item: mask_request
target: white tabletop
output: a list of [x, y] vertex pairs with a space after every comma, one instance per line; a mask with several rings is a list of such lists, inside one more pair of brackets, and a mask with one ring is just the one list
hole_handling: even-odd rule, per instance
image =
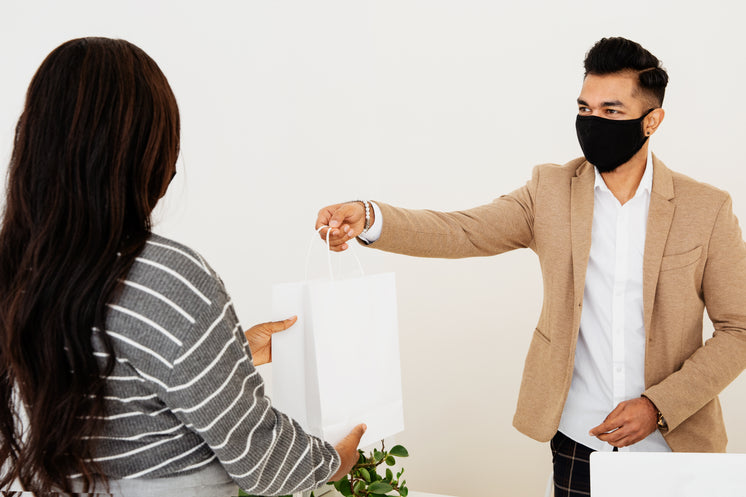
[[[408, 493], [408, 497], [457, 497], [455, 496], [451, 496], [440, 494], [428, 493], [415, 491], [411, 491]], [[320, 494], [320, 496], [327, 497], [337, 497], [342, 495], [337, 492], [332, 487], [331, 491]]]
[[412, 491], [413, 492], [409, 492], [408, 497], [455, 497], [453, 496], [448, 496], [441, 494], [437, 494], [420, 492]]
[[590, 458], [591, 493], [595, 497], [700, 497], [704, 496], [721, 497], [743, 497], [746, 493], [746, 454], [699, 453], [594, 452]]

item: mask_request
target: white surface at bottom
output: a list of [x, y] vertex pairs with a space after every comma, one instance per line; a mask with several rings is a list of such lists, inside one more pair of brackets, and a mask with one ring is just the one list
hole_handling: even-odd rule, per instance
[[[407, 497], [457, 497], [455, 496], [449, 496], [440, 494], [426, 493], [424, 492], [410, 491]], [[331, 491], [320, 494], [318, 492], [314, 492], [318, 495], [323, 495], [323, 497], [337, 497], [342, 495], [332, 488]]]
[[407, 497], [455, 497], [453, 496], [446, 496], [441, 494], [437, 494], [418, 492], [410, 492]]
[[746, 493], [746, 454], [676, 453], [635, 453], [593, 452], [590, 459], [591, 493], [594, 497], [743, 497]]

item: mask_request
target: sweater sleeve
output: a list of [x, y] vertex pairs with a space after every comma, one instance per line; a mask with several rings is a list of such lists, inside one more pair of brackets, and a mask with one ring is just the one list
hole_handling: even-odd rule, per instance
[[254, 366], [247, 340], [236, 317], [232, 304], [218, 276], [214, 300], [197, 316], [193, 331], [180, 349], [179, 354], [174, 358], [163, 399], [181, 421], [201, 436], [233, 479], [248, 493], [268, 496], [289, 494], [318, 487], [326, 483], [339, 467], [340, 459], [333, 446], [305, 432], [296, 421], [272, 407], [269, 398], [265, 396], [263, 380]]

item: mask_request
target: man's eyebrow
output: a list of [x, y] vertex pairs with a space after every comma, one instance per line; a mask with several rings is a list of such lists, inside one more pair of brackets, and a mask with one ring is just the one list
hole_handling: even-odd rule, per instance
[[[622, 102], [618, 100], [613, 100], [615, 101], [608, 101], [602, 102], [601, 107], [625, 107], [625, 106]], [[586, 106], [590, 105], [585, 101], [579, 98], [577, 100], [578, 105]]]

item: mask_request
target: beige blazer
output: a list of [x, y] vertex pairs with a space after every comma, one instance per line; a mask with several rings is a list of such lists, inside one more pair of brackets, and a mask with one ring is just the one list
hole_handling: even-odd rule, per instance
[[[670, 428], [663, 433], [673, 451], [724, 452], [727, 441], [718, 395], [746, 366], [746, 247], [728, 193], [671, 171], [655, 157], [643, 267], [644, 320], [647, 339], [645, 363], [645, 393], [663, 414]], [[540, 257], [544, 292], [543, 306], [526, 359], [514, 422], [516, 429], [539, 441], [549, 441], [556, 433], [571, 382], [591, 239], [595, 173], [591, 164], [581, 158], [564, 165], [538, 165], [525, 186], [484, 206], [452, 213], [400, 209], [379, 202], [384, 223], [380, 239], [371, 246], [382, 250], [421, 257], [456, 258], [493, 255], [519, 248], [530, 248]], [[703, 345], [703, 312], [705, 307], [716, 331]]]

